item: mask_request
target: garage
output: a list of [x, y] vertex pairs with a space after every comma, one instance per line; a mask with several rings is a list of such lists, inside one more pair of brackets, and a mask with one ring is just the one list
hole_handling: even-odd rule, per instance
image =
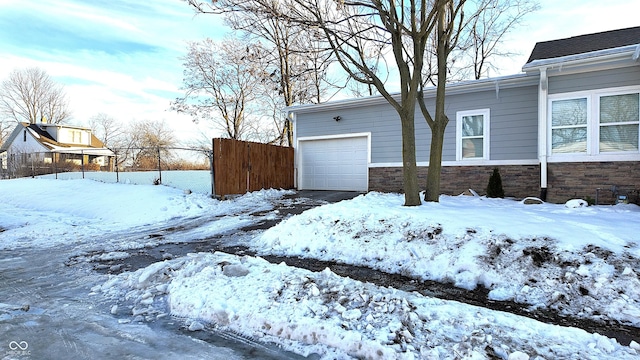
[[356, 137], [349, 137], [325, 139], [299, 140], [299, 182], [298, 189], [303, 190], [330, 190], [353, 191], [368, 191], [368, 136], [358, 136]]

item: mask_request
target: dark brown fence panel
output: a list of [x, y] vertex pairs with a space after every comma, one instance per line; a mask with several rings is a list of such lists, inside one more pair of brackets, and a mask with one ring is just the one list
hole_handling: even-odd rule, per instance
[[293, 148], [227, 139], [213, 139], [213, 148], [214, 182], [215, 195], [222, 196], [233, 194], [241, 194], [262, 189], [275, 188], [289, 189], [294, 187], [294, 152]]

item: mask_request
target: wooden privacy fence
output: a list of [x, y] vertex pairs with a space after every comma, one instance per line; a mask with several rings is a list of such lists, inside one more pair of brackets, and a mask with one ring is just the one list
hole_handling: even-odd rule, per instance
[[294, 187], [294, 148], [228, 139], [213, 139], [213, 176], [215, 196], [223, 196], [231, 194], [243, 194], [247, 192], [270, 188], [283, 189], [290, 189]]

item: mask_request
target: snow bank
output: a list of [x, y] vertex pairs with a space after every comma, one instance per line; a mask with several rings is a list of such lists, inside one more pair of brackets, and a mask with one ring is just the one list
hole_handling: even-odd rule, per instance
[[440, 203], [426, 203], [419, 207], [404, 207], [402, 195], [370, 193], [353, 200], [322, 206], [291, 218], [268, 230], [252, 244], [262, 253], [305, 257], [360, 265], [421, 279], [449, 282], [466, 289], [484, 286], [490, 290], [490, 297], [497, 300], [512, 300], [538, 307], [549, 307], [570, 315], [589, 317], [595, 319], [613, 319], [638, 326], [640, 322], [640, 282], [636, 272], [640, 267], [640, 250], [637, 237], [640, 232], [640, 207], [633, 205], [623, 205], [573, 208], [552, 204], [526, 205], [516, 201], [463, 196], [455, 197], [442, 196]]
[[[117, 297], [120, 292], [136, 300], [131, 314], [157, 314], [165, 303], [144, 301], [165, 293], [171, 315], [191, 319], [186, 326], [197, 325], [194, 329], [202, 329], [204, 324], [277, 344], [306, 356], [315, 353], [326, 359], [366, 358], [371, 359], [483, 359], [493, 357], [521, 359], [525, 355], [535, 358], [631, 359], [639, 356], [635, 349], [622, 346], [613, 340], [577, 329], [549, 325], [530, 319], [455, 302], [445, 301], [356, 281], [336, 275], [328, 269], [317, 273], [289, 267], [284, 264], [273, 265], [259, 258], [243, 257], [220, 253], [210, 254], [192, 254], [186, 259], [159, 263], [133, 273], [119, 275], [95, 290]], [[140, 287], [142, 277], [145, 285]]]

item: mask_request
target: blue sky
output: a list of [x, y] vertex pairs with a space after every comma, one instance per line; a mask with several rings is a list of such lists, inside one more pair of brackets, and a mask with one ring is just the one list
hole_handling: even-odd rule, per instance
[[[72, 123], [82, 125], [89, 118], [99, 113], [106, 113], [123, 122], [134, 120], [165, 119], [186, 138], [196, 130], [190, 119], [169, 111], [170, 101], [180, 94], [182, 75], [182, 62], [179, 58], [186, 53], [186, 41], [196, 41], [207, 37], [220, 38], [231, 31], [223, 25], [221, 18], [211, 15], [197, 15], [181, 0], [40, 0], [36, 1], [0, 0], [0, 79], [4, 79], [12, 69], [36, 66], [43, 69], [56, 81], [64, 85], [74, 116]], [[639, 25], [636, 0], [604, 1], [598, 0], [541, 0], [542, 9], [526, 18], [525, 26], [511, 36], [506, 45], [522, 54], [502, 62], [500, 73], [491, 76], [517, 74], [536, 42]], [[210, 129], [201, 128], [207, 135], [216, 136]]]
[[199, 40], [208, 37], [219, 38], [229, 32], [220, 18], [212, 15], [196, 15], [187, 4], [179, 0], [160, 0], [146, 1], [124, 0], [40, 0], [36, 2], [16, 0], [0, 0], [0, 78], [4, 79], [12, 69], [34, 66], [44, 69], [55, 81], [64, 85], [73, 113], [73, 124], [84, 124], [87, 119], [99, 113], [106, 113], [123, 122], [134, 120], [165, 119], [176, 128], [192, 128], [191, 120], [168, 111], [171, 100], [180, 95], [179, 89], [182, 79], [182, 62], [179, 58], [185, 54], [186, 41]]

